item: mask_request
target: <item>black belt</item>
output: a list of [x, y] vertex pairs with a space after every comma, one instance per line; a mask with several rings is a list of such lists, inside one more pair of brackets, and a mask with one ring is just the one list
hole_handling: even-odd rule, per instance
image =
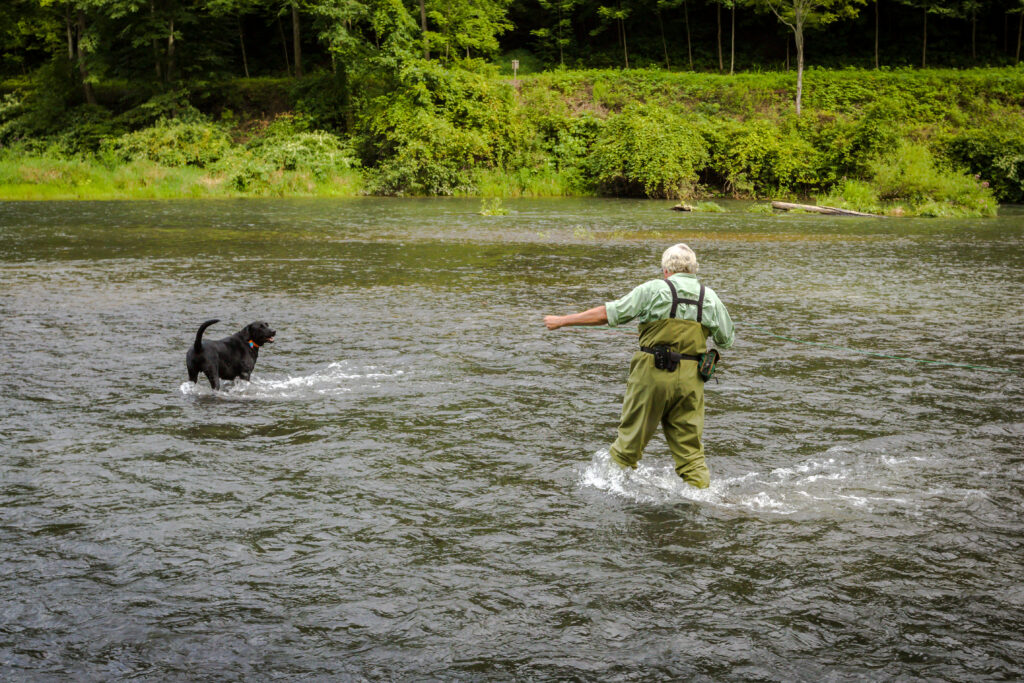
[[674, 352], [668, 349], [668, 347], [645, 347], [641, 346], [640, 351], [651, 354], [666, 353], [670, 359], [677, 362], [680, 360], [685, 360], [700, 361], [701, 357], [698, 355], [682, 354]]

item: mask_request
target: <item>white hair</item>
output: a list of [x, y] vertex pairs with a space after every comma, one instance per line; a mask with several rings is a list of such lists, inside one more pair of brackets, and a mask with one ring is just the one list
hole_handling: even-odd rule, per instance
[[699, 266], [695, 254], [692, 249], [685, 244], [680, 243], [670, 247], [664, 251], [661, 260], [662, 268], [670, 274], [677, 273], [683, 273], [696, 274]]

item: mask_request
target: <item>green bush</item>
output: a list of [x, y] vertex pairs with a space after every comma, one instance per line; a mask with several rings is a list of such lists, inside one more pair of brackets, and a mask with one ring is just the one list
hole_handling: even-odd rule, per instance
[[155, 126], [126, 134], [103, 142], [101, 152], [104, 157], [116, 162], [128, 162], [138, 160], [150, 160], [166, 166], [175, 167], [187, 166], [206, 167], [227, 154], [232, 146], [226, 133], [216, 125], [200, 122], [186, 122], [174, 120], [161, 120]]
[[874, 213], [885, 211], [891, 213], [899, 206], [897, 212], [905, 211], [916, 215], [957, 217], [980, 216], [995, 216], [998, 206], [990, 189], [962, 171], [946, 167], [936, 160], [927, 147], [917, 143], [903, 142], [896, 150], [878, 158], [871, 164], [871, 177], [868, 182], [847, 181], [827, 196], [819, 198], [820, 203]]
[[398, 75], [398, 81], [393, 92], [375, 99], [359, 121], [359, 140], [365, 165], [371, 167], [368, 179], [369, 190], [378, 194], [433, 194], [448, 195], [465, 191], [472, 186], [475, 169], [502, 167], [522, 152], [526, 136], [513, 112], [512, 90], [506, 86], [475, 72], [445, 69], [438, 63], [409, 58]]
[[711, 131], [714, 169], [723, 176], [725, 189], [735, 195], [752, 197], [787, 195], [793, 193], [804, 194], [823, 184], [818, 173], [818, 152], [808, 141], [799, 136], [795, 129], [784, 128], [767, 121], [760, 120], [750, 123], [728, 122], [717, 131]]
[[951, 158], [964, 165], [990, 185], [997, 199], [1003, 202], [1024, 203], [1024, 118], [1011, 115], [984, 128], [972, 128], [954, 136], [948, 143], [946, 152]]
[[598, 134], [587, 163], [590, 174], [604, 193], [614, 195], [678, 198], [689, 197], [696, 193], [700, 171], [708, 164], [709, 156], [706, 142], [695, 126], [659, 107], [644, 105], [630, 105], [620, 114], [610, 117]]

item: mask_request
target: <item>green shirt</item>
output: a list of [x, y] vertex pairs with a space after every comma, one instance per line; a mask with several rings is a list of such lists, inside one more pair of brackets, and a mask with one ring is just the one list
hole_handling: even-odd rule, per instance
[[[605, 303], [609, 327], [614, 327], [632, 320], [642, 323], [667, 319], [671, 311], [672, 297], [668, 285], [661, 279], [646, 281], [621, 299]], [[735, 335], [733, 323], [725, 306], [710, 287], [705, 287], [705, 296], [703, 306], [702, 324], [709, 330], [716, 344], [723, 349], [728, 348], [733, 344]], [[680, 298], [698, 299], [700, 284], [695, 275], [677, 273], [670, 276]], [[691, 304], [679, 304], [675, 318], [696, 321], [697, 307]]]

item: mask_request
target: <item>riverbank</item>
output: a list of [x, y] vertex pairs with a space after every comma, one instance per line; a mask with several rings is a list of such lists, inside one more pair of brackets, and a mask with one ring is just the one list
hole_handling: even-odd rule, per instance
[[[792, 114], [795, 73], [777, 72], [729, 76], [652, 70], [548, 72], [511, 81], [487, 64], [449, 70], [425, 61], [387, 83], [353, 80], [340, 86], [332, 74], [318, 74], [303, 80], [255, 79], [177, 90], [132, 102], [125, 85], [98, 87], [99, 106], [72, 105], [40, 126], [40, 109], [55, 107], [36, 83], [5, 84], [9, 93], [0, 114], [0, 199], [84, 199], [259, 196], [453, 195], [486, 197], [621, 196], [690, 199], [721, 197], [820, 201], [864, 211], [912, 215], [994, 216], [998, 202], [1024, 202], [1024, 69], [866, 71], [810, 69], [806, 74], [803, 115]], [[356, 101], [350, 90], [366, 93]]]

